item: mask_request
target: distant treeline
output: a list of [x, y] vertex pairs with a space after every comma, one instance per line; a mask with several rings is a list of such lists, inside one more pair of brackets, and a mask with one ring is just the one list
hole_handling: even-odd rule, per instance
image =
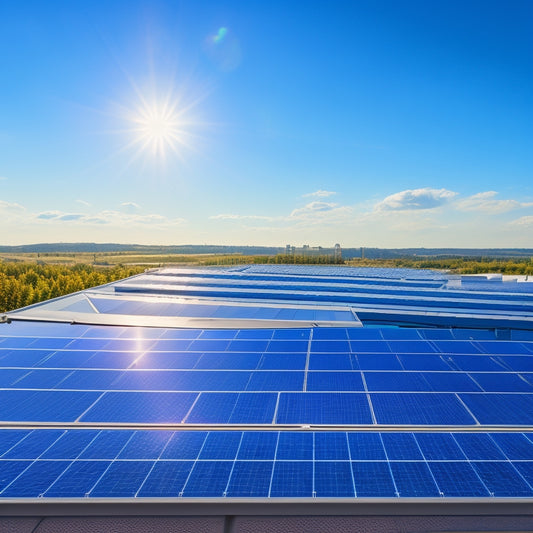
[[4, 312], [56, 297], [124, 278], [144, 271], [143, 267], [124, 267], [120, 265], [109, 269], [98, 269], [89, 265], [75, 265], [71, 266], [34, 264], [30, 263], [0, 263], [0, 312]]
[[[167, 254], [236, 254], [248, 256], [260, 255], [265, 256], [274, 256], [285, 253], [285, 247], [248, 246], [206, 245], [178, 245], [166, 246], [107, 243], [42, 243], [37, 244], [14, 246], [0, 246], [0, 253], [14, 254], [19, 253], [55, 254], [78, 253], [111, 253], [123, 254], [132, 253], [160, 255]], [[345, 259], [362, 258], [374, 259], [433, 258], [445, 259], [450, 258], [480, 258], [484, 257], [493, 258], [529, 258], [533, 256], [533, 249], [521, 248], [403, 248], [393, 249], [369, 247], [343, 248], [342, 254]], [[301, 249], [297, 246], [297, 255]]]

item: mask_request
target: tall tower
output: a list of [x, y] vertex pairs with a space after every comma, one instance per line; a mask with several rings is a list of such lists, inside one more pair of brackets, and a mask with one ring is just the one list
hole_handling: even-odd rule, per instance
[[342, 260], [342, 252], [340, 244], [336, 243], [334, 247], [334, 256], [335, 262], [341, 262]]

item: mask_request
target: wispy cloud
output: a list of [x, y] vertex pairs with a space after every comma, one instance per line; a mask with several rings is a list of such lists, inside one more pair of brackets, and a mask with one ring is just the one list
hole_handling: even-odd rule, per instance
[[374, 210], [378, 212], [387, 211], [398, 211], [421, 210], [433, 209], [444, 205], [457, 195], [457, 193], [446, 189], [421, 188], [417, 189], [405, 190], [388, 196], [383, 200], [374, 206]]
[[509, 223], [509, 225], [514, 226], [516, 226], [522, 228], [529, 227], [533, 227], [533, 216], [524, 216], [520, 218]]
[[316, 192], [308, 193], [301, 196], [303, 197], [310, 197], [323, 198], [332, 196], [336, 194], [336, 192], [324, 190], [318, 189], [320, 190], [314, 191]]
[[317, 201], [309, 203], [303, 207], [295, 209], [290, 213], [290, 218], [298, 218], [305, 217], [311, 214], [313, 214], [330, 211], [337, 207], [337, 203], [332, 203]]
[[121, 207], [126, 209], [130, 211], [137, 211], [141, 209], [140, 205], [135, 202], [122, 202], [120, 205]]
[[209, 219], [216, 220], [265, 220], [270, 221], [275, 219], [275, 217], [264, 216], [260, 215], [251, 215], [229, 214], [220, 214], [214, 215], [209, 217]]
[[485, 191], [473, 195], [457, 202], [457, 209], [465, 211], [476, 211], [494, 214], [498, 214], [522, 208], [533, 206], [533, 202], [520, 202], [516, 200], [508, 199], [495, 199], [499, 192], [493, 191]]
[[0, 181], [7, 180], [8, 178], [4, 176], [0, 176]]
[[91, 205], [90, 203], [86, 201], [81, 199], [77, 199], [76, 202], [86, 207], [90, 207]]
[[154, 214], [142, 215], [119, 212], [117, 211], [109, 210], [90, 215], [75, 213], [65, 213], [58, 211], [50, 211], [44, 212], [34, 215], [34, 219], [43, 223], [61, 224], [66, 222], [84, 225], [110, 225], [120, 227], [149, 226], [150, 225], [157, 227], [169, 227], [185, 223], [185, 219], [177, 218], [171, 219], [162, 215]]

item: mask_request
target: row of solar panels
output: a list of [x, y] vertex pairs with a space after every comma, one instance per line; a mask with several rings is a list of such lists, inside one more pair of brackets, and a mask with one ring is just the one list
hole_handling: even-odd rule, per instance
[[365, 424], [406, 425], [515, 425], [528, 426], [533, 424], [533, 393], [365, 393], [331, 392], [280, 393], [252, 392], [235, 393], [229, 392], [195, 392], [98, 391], [29, 390], [4, 389], [0, 391], [0, 420], [24, 422], [67, 422], [165, 424], [187, 423], [194, 424], [235, 424], [356, 425]]
[[36, 370], [16, 368], [6, 370], [0, 374], [0, 389], [33, 389], [119, 391], [167, 391], [198, 392], [202, 391], [233, 392], [264, 392], [269, 391], [292, 392], [324, 392], [328, 391], [347, 392], [418, 392], [422, 393], [441, 392], [463, 393], [468, 392], [499, 393], [504, 392], [533, 393], [533, 373], [481, 373], [399, 372], [315, 371], [304, 372], [292, 371], [258, 371], [254, 372], [214, 370], [124, 370], [68, 370], [42, 369]]
[[304, 433], [202, 432], [40, 430], [36, 431], [0, 431], [0, 497], [146, 497], [150, 498], [203, 497], [335, 497], [339, 498], [420, 497], [509, 497], [529, 498], [533, 496], [533, 463], [531, 459], [532, 435], [514, 434], [434, 434]]
[[[287, 340], [309, 340], [312, 331], [314, 340], [391, 341], [416, 341], [425, 340], [434, 341], [455, 340], [492, 341], [497, 340], [498, 344], [488, 343], [485, 348], [504, 346], [504, 351], [489, 353], [506, 353], [513, 349], [514, 343], [503, 343], [507, 339], [520, 342], [527, 341], [533, 342], [533, 330], [460, 329], [456, 328], [398, 328], [390, 327], [368, 328], [346, 328], [330, 327], [326, 328], [256, 329], [173, 329], [159, 328], [91, 326], [80, 324], [14, 321], [5, 329], [0, 329], [0, 347], [10, 338], [27, 337], [28, 341], [10, 341], [23, 343], [25, 347], [36, 341], [43, 343], [50, 338], [86, 339], [93, 338], [116, 340], [129, 339], [139, 342], [149, 340], [165, 339], [186, 340], [206, 340], [213, 339], [236, 340], [264, 340], [268, 341]], [[461, 345], [453, 343], [448, 345], [451, 352], [456, 352]], [[379, 351], [389, 351], [388, 344], [384, 343]], [[527, 352], [533, 352], [530, 344]]]

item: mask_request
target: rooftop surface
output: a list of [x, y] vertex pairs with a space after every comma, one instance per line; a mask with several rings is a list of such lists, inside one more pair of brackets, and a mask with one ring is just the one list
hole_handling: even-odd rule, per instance
[[533, 283], [486, 276], [463, 278], [430, 271], [330, 267], [246, 266], [220, 269], [162, 269], [9, 313], [0, 326], [0, 501], [5, 505], [104, 502], [247, 504], [275, 505], [289, 502], [314, 505], [423, 504], [530, 505], [533, 498]]

